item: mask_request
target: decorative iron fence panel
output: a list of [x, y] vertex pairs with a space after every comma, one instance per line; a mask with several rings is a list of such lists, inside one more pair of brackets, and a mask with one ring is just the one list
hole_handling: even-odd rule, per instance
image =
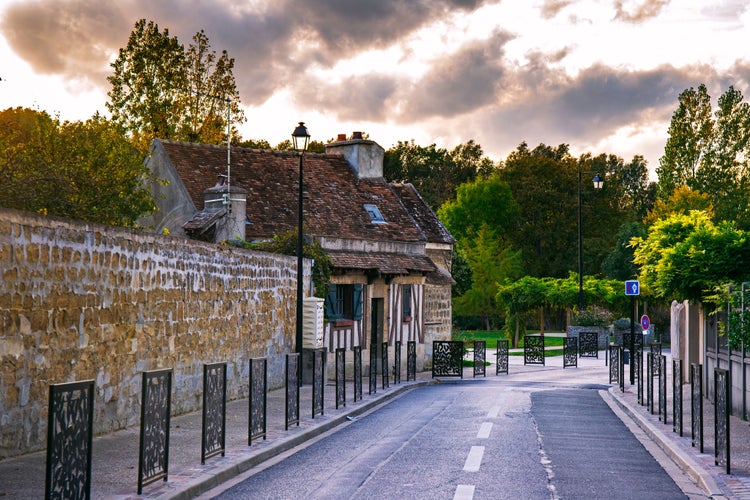
[[579, 339], [579, 357], [594, 357], [598, 359], [598, 332], [580, 332], [578, 337]]
[[701, 364], [691, 363], [691, 441], [692, 447], [699, 446], [699, 452], [704, 453], [703, 428], [703, 372]]
[[45, 477], [45, 499], [91, 499], [91, 478], [94, 392], [94, 380], [50, 385], [49, 390], [46, 466]]
[[137, 493], [141, 494], [144, 486], [162, 479], [166, 482], [168, 478], [169, 447], [171, 404], [172, 369], [143, 372], [142, 376], [140, 440], [139, 447], [139, 463]]
[[361, 346], [355, 346], [353, 349], [354, 386], [353, 393], [355, 402], [363, 399], [362, 390], [362, 351]]
[[653, 416], [654, 410], [654, 401], [653, 378], [653, 355], [650, 351], [646, 355], [646, 363], [647, 373], [646, 377], [647, 387], [647, 404], [649, 411]]
[[643, 341], [643, 337], [641, 334], [640, 339], [640, 345], [635, 356], [636, 368], [636, 376], [638, 380], [637, 389], [637, 399], [640, 404], [643, 405], [645, 404], [644, 397], [644, 384]]
[[324, 393], [325, 361], [326, 348], [321, 349], [313, 349], [313, 369], [312, 400], [312, 419], [317, 415], [323, 415], [324, 411]]
[[659, 361], [658, 366], [658, 410], [659, 418], [664, 424], [668, 424], [667, 417], [667, 385], [666, 362], [666, 356], [662, 354], [658, 356]]
[[370, 344], [370, 355], [369, 378], [369, 394], [371, 395], [377, 393], [377, 353], [376, 344]]
[[545, 343], [543, 335], [524, 335], [524, 365], [545, 365], [545, 357], [544, 355]]
[[416, 341], [407, 341], [407, 381], [412, 380], [416, 380]]
[[672, 368], [673, 414], [673, 432], [679, 433], [681, 437], [683, 434], [683, 403], [682, 392], [683, 388], [682, 379], [682, 360], [673, 359]]
[[660, 373], [659, 369], [660, 365], [660, 360], [659, 355], [660, 357], [662, 351], [662, 347], [660, 342], [652, 342], [650, 345], [652, 356], [652, 364], [653, 362], [652, 371], [652, 376], [658, 377]]
[[286, 380], [285, 401], [285, 430], [288, 430], [290, 425], [296, 424], [298, 427], [300, 420], [300, 399], [299, 395], [300, 389], [300, 353], [286, 354], [286, 363], [285, 376]]
[[478, 375], [486, 376], [486, 368], [485, 364], [486, 356], [486, 341], [482, 340], [476, 340], [473, 342], [474, 354], [474, 359], [473, 376], [475, 377]]
[[204, 364], [203, 391], [202, 432], [201, 463], [205, 464], [206, 459], [219, 454], [225, 457], [226, 413], [226, 388], [227, 366], [226, 362]]
[[508, 373], [509, 365], [509, 342], [506, 338], [505, 340], [497, 340], [496, 359], [496, 375], [500, 373]]
[[619, 383], [620, 375], [621, 371], [620, 367], [621, 357], [620, 351], [622, 346], [614, 344], [608, 345], [609, 373], [609, 383]]
[[336, 399], [336, 404], [335, 408], [337, 409], [341, 406], [346, 406], [346, 394], [345, 361], [345, 355], [346, 351], [345, 348], [337, 348], [335, 352], [335, 357]]
[[394, 384], [400, 384], [401, 380], [401, 357], [402, 341], [395, 341], [394, 346]]
[[250, 361], [249, 385], [250, 393], [249, 398], [248, 445], [251, 445], [252, 439], [256, 439], [261, 437], [266, 441], [267, 433], [267, 359], [263, 358], [253, 358]]
[[382, 388], [385, 389], [389, 387], [389, 372], [388, 365], [389, 367], [388, 356], [388, 343], [385, 341], [382, 345], [381, 358], [382, 356]]
[[463, 341], [433, 341], [433, 358], [432, 377], [458, 377], [463, 378]]
[[577, 367], [578, 351], [578, 338], [574, 337], [564, 337], [563, 354], [563, 368], [570, 367]]
[[726, 467], [726, 473], [731, 474], [730, 457], [730, 416], [731, 412], [730, 399], [730, 384], [729, 371], [722, 369], [714, 368], [714, 385], [715, 403], [714, 408], [715, 416], [715, 430], [714, 434], [715, 438], [714, 444], [715, 452], [715, 465], [719, 466], [722, 465]]

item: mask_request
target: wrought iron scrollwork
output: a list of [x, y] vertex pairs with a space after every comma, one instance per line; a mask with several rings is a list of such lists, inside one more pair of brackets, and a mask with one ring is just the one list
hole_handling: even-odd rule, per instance
[[226, 390], [226, 383], [227, 367], [226, 362], [204, 365], [203, 390], [202, 442], [201, 463], [204, 464], [206, 459], [219, 454], [225, 456]]
[[727, 475], [731, 473], [730, 458], [730, 416], [731, 410], [729, 402], [731, 387], [730, 389], [729, 371], [722, 369], [714, 368], [714, 385], [715, 403], [714, 407], [715, 415], [715, 465], [720, 466], [725, 466]]
[[401, 380], [401, 353], [402, 341], [395, 341], [394, 346], [394, 384], [400, 384]]
[[703, 431], [703, 389], [702, 364], [691, 363], [691, 445], [694, 447], [698, 446], [700, 454], [704, 452]]
[[620, 382], [621, 369], [620, 365], [621, 359], [621, 345], [614, 344], [609, 346], [608, 354], [609, 360], [609, 384]]
[[654, 401], [653, 378], [653, 355], [650, 351], [646, 355], [646, 362], [647, 374], [646, 378], [647, 386], [647, 405], [651, 414], [655, 413], [654, 412]]
[[362, 390], [362, 351], [361, 346], [355, 346], [353, 349], [354, 389], [353, 388], [354, 402], [363, 399]]
[[433, 365], [432, 376], [436, 377], [440, 376], [445, 377], [459, 377], [463, 378], [463, 341], [433, 341]]
[[677, 359], [673, 359], [672, 379], [673, 383], [673, 432], [679, 433], [681, 437], [683, 434], [683, 410], [682, 391], [683, 387], [682, 380], [682, 361]]
[[667, 385], [666, 362], [666, 355], [659, 355], [658, 360], [659, 371], [658, 380], [658, 399], [659, 419], [663, 421], [664, 424], [667, 424]]
[[579, 357], [594, 357], [598, 359], [598, 332], [579, 332]]
[[496, 375], [500, 373], [508, 373], [509, 363], [509, 342], [507, 339], [497, 340], [496, 359]]
[[346, 406], [346, 391], [345, 360], [345, 348], [337, 348], [335, 352], [336, 400], [336, 410], [341, 406]]
[[652, 377], [658, 377], [660, 373], [660, 360], [659, 356], [661, 355], [662, 351], [660, 342], [654, 342], [650, 344], [652, 356]]
[[524, 365], [545, 365], [545, 358], [544, 354], [545, 346], [544, 335], [524, 335]]
[[407, 381], [412, 380], [416, 380], [416, 341], [407, 341]]
[[248, 445], [250, 445], [253, 439], [261, 438], [266, 439], [267, 429], [267, 360], [264, 358], [255, 358], [250, 360], [250, 378], [249, 382], [250, 392], [249, 402]]
[[286, 380], [285, 405], [285, 430], [288, 430], [290, 425], [296, 424], [299, 427], [300, 417], [299, 388], [300, 384], [300, 357], [298, 353], [286, 354], [286, 365], [285, 376]]
[[142, 376], [141, 413], [140, 446], [137, 493], [140, 495], [144, 486], [162, 479], [167, 482], [168, 476], [168, 467], [171, 403], [172, 369], [144, 372]]
[[389, 364], [388, 355], [388, 343], [384, 342], [382, 345], [381, 355], [382, 357], [381, 361], [382, 363], [382, 388], [384, 389], [389, 387], [389, 377], [388, 368]]
[[313, 349], [313, 378], [312, 411], [312, 419], [317, 415], [323, 415], [324, 411], [324, 396], [325, 358], [326, 349]]
[[577, 367], [578, 351], [578, 338], [574, 337], [564, 337], [563, 352], [563, 368], [570, 367]]
[[370, 353], [369, 380], [369, 395], [377, 393], [377, 344], [371, 344], [369, 349]]
[[474, 365], [473, 374], [475, 378], [478, 375], [486, 376], [486, 368], [485, 364], [486, 356], [486, 341], [482, 340], [475, 340], [473, 344], [474, 350]]
[[91, 459], [93, 428], [94, 381], [83, 381], [63, 384], [54, 384], [49, 386], [49, 404], [45, 493], [47, 499], [90, 499], [91, 481]]

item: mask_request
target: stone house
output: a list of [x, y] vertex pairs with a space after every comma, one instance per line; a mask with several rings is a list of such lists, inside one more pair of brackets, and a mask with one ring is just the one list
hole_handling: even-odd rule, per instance
[[[331, 352], [340, 347], [362, 346], [364, 360], [370, 359], [366, 349], [387, 343], [391, 350], [398, 340], [406, 347], [407, 341], [416, 341], [418, 370], [430, 365], [432, 340], [451, 338], [451, 286], [454, 282], [450, 273], [454, 239], [412, 185], [388, 183], [383, 178], [384, 148], [355, 132], [350, 139], [341, 134], [336, 142], [326, 145], [326, 154], [304, 153], [303, 214], [305, 237], [318, 240], [333, 262], [333, 273], [325, 302], [324, 345]], [[152, 185], [158, 209], [141, 224], [154, 230], [217, 243], [238, 238], [253, 241], [265, 240], [297, 228], [299, 157], [296, 152], [266, 150], [155, 140], [146, 164], [157, 177], [167, 181]], [[304, 296], [312, 296], [312, 284], [306, 284]]]

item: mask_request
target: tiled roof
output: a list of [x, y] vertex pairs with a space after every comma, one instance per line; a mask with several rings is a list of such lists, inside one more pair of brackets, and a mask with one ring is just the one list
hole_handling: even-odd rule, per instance
[[330, 257], [334, 267], [342, 269], [376, 269], [385, 274], [407, 274], [410, 272], [420, 272], [429, 273], [437, 271], [437, 268], [431, 260], [425, 255], [416, 255], [370, 252], [358, 252], [348, 251], [344, 252], [336, 251], [330, 251], [326, 253]]
[[427, 238], [429, 242], [450, 243], [456, 243], [454, 239], [429, 206], [424, 200], [412, 184], [392, 184], [390, 185]]
[[[382, 180], [358, 180], [342, 155], [307, 153], [303, 157], [304, 189], [303, 209], [306, 232], [318, 236], [381, 241], [418, 242], [435, 233], [418, 213], [414, 218], [407, 211], [413, 202], [402, 204], [396, 190]], [[267, 238], [296, 228], [299, 166], [299, 156], [290, 151], [275, 151], [233, 147], [231, 151], [231, 185], [247, 190], [247, 239]], [[203, 192], [216, 184], [217, 175], [227, 172], [227, 147], [162, 140], [162, 144], [196, 207], [203, 207]], [[387, 224], [373, 224], [364, 207], [365, 204], [376, 204]], [[411, 201], [412, 195], [404, 195]]]

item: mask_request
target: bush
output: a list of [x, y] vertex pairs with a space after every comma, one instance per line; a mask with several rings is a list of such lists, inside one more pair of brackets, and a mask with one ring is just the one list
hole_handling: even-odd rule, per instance
[[612, 317], [611, 313], [605, 309], [594, 306], [578, 313], [575, 318], [575, 325], [580, 326], [590, 326], [603, 327], [610, 324]]
[[618, 330], [630, 330], [631, 326], [631, 322], [630, 318], [617, 318], [613, 323], [614, 328]]

